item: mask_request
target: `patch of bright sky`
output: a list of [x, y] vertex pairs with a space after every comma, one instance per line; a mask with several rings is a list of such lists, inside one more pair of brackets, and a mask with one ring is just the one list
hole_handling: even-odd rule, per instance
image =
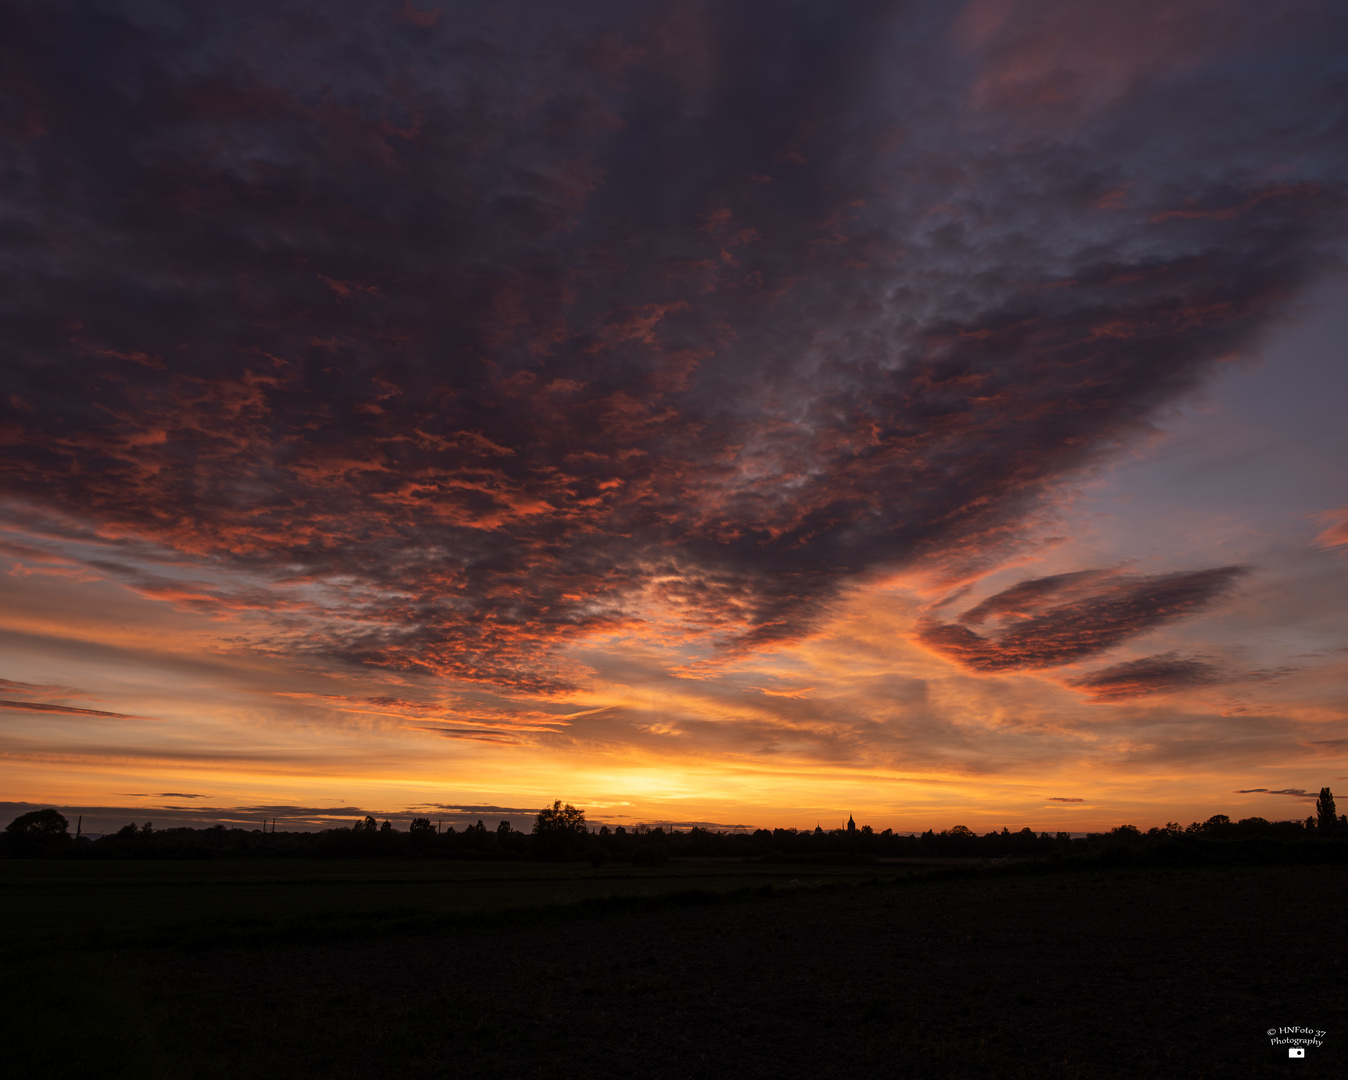
[[[1155, 418], [1155, 436], [1080, 484], [1061, 525], [1065, 540], [1030, 562], [1006, 567], [984, 579], [959, 609], [1026, 578], [1098, 567], [1130, 565], [1141, 574], [1236, 564], [1253, 568], [1234, 601], [1219, 605], [1213, 614], [1182, 622], [1156, 638], [1191, 635], [1199, 626], [1236, 647], [1253, 617], [1281, 631], [1279, 641], [1267, 644], [1268, 659], [1348, 644], [1340, 614], [1348, 605], [1348, 568], [1340, 552], [1318, 548], [1313, 539], [1325, 526], [1316, 516], [1348, 503], [1348, 427], [1342, 415], [1348, 388], [1348, 278], [1339, 277], [1323, 283], [1303, 300], [1296, 319], [1273, 331], [1251, 355], [1224, 366], [1210, 382]], [[1260, 594], [1276, 589], [1278, 602], [1259, 603]]]

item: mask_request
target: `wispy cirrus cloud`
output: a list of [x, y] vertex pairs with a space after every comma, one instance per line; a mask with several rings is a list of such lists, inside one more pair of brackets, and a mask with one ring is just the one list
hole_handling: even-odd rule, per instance
[[59, 715], [80, 716], [114, 719], [128, 719], [143, 720], [152, 718], [110, 711], [87, 709], [55, 704], [28, 701], [0, 700], [0, 710], [10, 710]]
[[32, 693], [65, 697], [74, 697], [87, 696], [69, 688], [48, 684], [40, 684], [0, 678], [0, 690], [11, 692]]
[[1255, 788], [1253, 789], [1239, 789], [1236, 793], [1240, 794], [1263, 793], [1295, 797], [1301, 799], [1314, 800], [1318, 799], [1318, 793], [1311, 792], [1297, 788], [1279, 789], [1275, 790], [1264, 788]]
[[[156, 718], [105, 710], [101, 710], [69, 705], [60, 700], [52, 702], [7, 699], [0, 701], [0, 710], [112, 719], [141, 720], [152, 720]], [[97, 699], [93, 694], [73, 688], [48, 684], [40, 684], [0, 678], [0, 690], [38, 695], [60, 699]]]
[[1112, 665], [1076, 679], [1069, 680], [1069, 685], [1088, 692], [1092, 700], [1105, 701], [1129, 699], [1146, 695], [1166, 693], [1210, 685], [1222, 680], [1218, 667], [1204, 661], [1183, 657], [1170, 652]]
[[1341, 507], [1318, 515], [1319, 520], [1324, 527], [1314, 540], [1315, 544], [1321, 547], [1330, 548], [1338, 547], [1348, 544], [1348, 507]]
[[[928, 616], [919, 626], [918, 639], [928, 647], [976, 671], [1002, 671], [1050, 668], [1094, 657], [1138, 635], [1197, 612], [1231, 590], [1246, 568], [1232, 566], [1148, 576], [1118, 571], [1094, 570], [1026, 580], [993, 595], [946, 623]], [[1200, 662], [1160, 656], [1115, 666], [1073, 682], [1103, 698], [1130, 695], [1149, 685], [1152, 689], [1211, 681], [1213, 670]], [[993, 623], [993, 631], [981, 634], [969, 627]]]

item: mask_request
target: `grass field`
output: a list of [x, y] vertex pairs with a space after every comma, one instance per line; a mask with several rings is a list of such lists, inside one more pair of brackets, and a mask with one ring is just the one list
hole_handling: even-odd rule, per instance
[[[5, 1023], [5, 1076], [18, 1078], [819, 1077], [1335, 1077], [1348, 1074], [1337, 1042], [1348, 1036], [1343, 965], [1348, 870], [1338, 866], [1026, 874], [982, 871], [930, 876], [910, 867], [809, 867], [689, 863], [654, 869], [406, 861], [224, 860], [174, 863], [0, 862], [0, 1013]], [[1293, 1025], [1325, 1030], [1324, 1044], [1295, 1062], [1269, 1045], [1266, 1029]]]

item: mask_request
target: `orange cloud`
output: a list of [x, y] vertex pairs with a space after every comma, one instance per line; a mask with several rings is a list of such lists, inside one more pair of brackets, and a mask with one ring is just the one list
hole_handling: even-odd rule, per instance
[[1317, 516], [1319, 521], [1326, 526], [1313, 540], [1316, 545], [1325, 548], [1329, 548], [1341, 546], [1348, 544], [1348, 507], [1343, 507], [1333, 510], [1327, 511]]

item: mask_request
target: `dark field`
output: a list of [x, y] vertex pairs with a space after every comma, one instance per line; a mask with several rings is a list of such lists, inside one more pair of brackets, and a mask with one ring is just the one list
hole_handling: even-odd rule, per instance
[[[83, 945], [116, 943], [198, 945], [379, 931], [516, 908], [533, 909], [615, 897], [650, 898], [681, 890], [733, 891], [768, 884], [784, 888], [872, 878], [877, 867], [831, 866], [791, 867], [738, 862], [677, 863], [655, 869], [617, 868], [593, 869], [587, 864], [563, 864], [390, 859], [223, 859], [192, 861], [133, 861], [13, 860], [0, 862], [0, 948], [22, 941], [65, 939]], [[887, 877], [905, 869], [889, 866]]]
[[[4, 1074], [13, 1078], [384, 1077], [1340, 1077], [1348, 1074], [1339, 1041], [1348, 1036], [1343, 963], [1348, 869], [1339, 865], [1172, 870], [921, 873], [908, 866], [808, 867], [689, 863], [648, 870], [399, 861], [11, 862], [0, 863]], [[1296, 1025], [1327, 1032], [1298, 1062], [1270, 1046], [1266, 1029]]]

